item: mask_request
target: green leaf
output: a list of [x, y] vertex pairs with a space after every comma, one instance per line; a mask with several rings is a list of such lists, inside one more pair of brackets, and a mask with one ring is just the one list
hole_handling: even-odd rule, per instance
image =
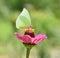
[[24, 8], [20, 15], [18, 17], [16, 21], [16, 27], [17, 29], [22, 28], [29, 27], [31, 25], [31, 21], [29, 13], [27, 10], [27, 9]]

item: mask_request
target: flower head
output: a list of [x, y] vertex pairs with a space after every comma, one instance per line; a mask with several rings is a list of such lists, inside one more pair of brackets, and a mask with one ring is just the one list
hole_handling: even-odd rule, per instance
[[34, 30], [35, 29], [29, 28], [27, 30], [26, 28], [24, 35], [17, 33], [15, 33], [16, 37], [22, 42], [26, 44], [33, 44], [33, 45], [37, 44], [43, 40], [47, 38], [48, 37], [44, 34], [41, 34], [35, 35]]

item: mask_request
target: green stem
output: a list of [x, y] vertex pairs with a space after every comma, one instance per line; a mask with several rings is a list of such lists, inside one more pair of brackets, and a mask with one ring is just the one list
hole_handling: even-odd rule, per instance
[[26, 58], [29, 58], [30, 50], [30, 48], [27, 48], [26, 53]]
[[30, 51], [34, 45], [24, 44], [26, 48], [26, 58], [29, 58]]

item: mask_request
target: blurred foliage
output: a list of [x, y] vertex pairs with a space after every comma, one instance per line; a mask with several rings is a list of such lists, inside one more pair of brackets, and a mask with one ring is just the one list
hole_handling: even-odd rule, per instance
[[[34, 47], [32, 51], [35, 52], [33, 51], [37, 51], [37, 52], [36, 56], [38, 56], [38, 58], [53, 58], [51, 54], [52, 52], [52, 50], [56, 50], [60, 49], [60, 19], [59, 21], [60, 17], [60, 0], [36, 0], [38, 1], [32, 0], [0, 0], [0, 55], [7, 54], [8, 54], [10, 58], [22, 58], [22, 57], [25, 53], [24, 49], [25, 49], [22, 43], [15, 37], [14, 32], [19, 32], [23, 34], [23, 30], [17, 30], [15, 24], [16, 19], [17, 17], [20, 13], [22, 9], [22, 8], [26, 7], [29, 11], [31, 15], [32, 24], [36, 34], [40, 33], [45, 34], [43, 33], [47, 34], [48, 38], [42, 42], [38, 44], [38, 45]], [[33, 56], [35, 55], [33, 52]], [[35, 57], [31, 57], [31, 58], [35, 58]], [[55, 52], [56, 56], [58, 53], [56, 54]], [[53, 56], [55, 56], [54, 54]]]
[[6, 4], [9, 9], [16, 10], [22, 10], [23, 7], [27, 5], [25, 4], [30, 4], [34, 5], [35, 8], [45, 10], [46, 9], [50, 9], [59, 19], [60, 17], [60, 0], [36, 0], [38, 1], [32, 0], [1, 0], [5, 3], [3, 4]]

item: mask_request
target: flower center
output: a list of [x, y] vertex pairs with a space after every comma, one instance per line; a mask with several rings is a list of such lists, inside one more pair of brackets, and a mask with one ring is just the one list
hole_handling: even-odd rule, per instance
[[31, 37], [35, 37], [34, 30], [35, 29], [29, 28], [27, 29], [25, 29], [25, 35], [30, 35]]

